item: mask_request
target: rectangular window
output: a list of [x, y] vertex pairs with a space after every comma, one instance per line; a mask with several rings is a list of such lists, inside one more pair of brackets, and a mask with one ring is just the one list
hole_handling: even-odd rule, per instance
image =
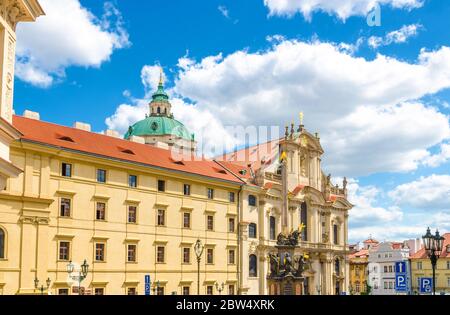
[[71, 215], [71, 199], [65, 198], [61, 198], [60, 205], [60, 216], [63, 217], [70, 217]]
[[65, 241], [61, 241], [59, 244], [59, 260], [64, 261], [69, 261], [70, 259], [70, 242]]
[[97, 172], [97, 182], [102, 183], [106, 183], [106, 170], [98, 169]]
[[207, 286], [207, 295], [213, 295], [213, 286]]
[[386, 282], [384, 282], [384, 289], [388, 289], [388, 283]]
[[254, 195], [250, 195], [249, 194], [248, 199], [249, 206], [256, 206], [256, 197]]
[[106, 219], [106, 204], [101, 202], [98, 202], [96, 205], [96, 220], [103, 221], [107, 220]]
[[94, 294], [97, 295], [104, 295], [104, 288], [95, 288], [94, 290]]
[[71, 177], [72, 175], [72, 165], [67, 163], [62, 163], [61, 175], [65, 177]]
[[389, 282], [389, 289], [393, 289], [393, 283], [391, 282]]
[[228, 255], [228, 264], [234, 265], [235, 263], [235, 250], [229, 250]]
[[229, 192], [229, 202], [234, 203], [235, 201], [235, 193], [233, 192]]
[[105, 244], [103, 243], [96, 243], [95, 246], [95, 258], [97, 262], [104, 262], [105, 260]]
[[137, 252], [137, 246], [134, 244], [128, 244], [127, 247], [127, 261], [130, 262], [136, 262]]
[[214, 230], [214, 216], [210, 215], [208, 215], [207, 218], [207, 230], [212, 231]]
[[127, 295], [137, 295], [137, 289], [134, 287], [131, 287], [127, 288]]
[[190, 295], [190, 287], [188, 286], [184, 286], [182, 289], [183, 295]]
[[387, 273], [387, 269], [388, 270], [386, 265], [385, 267], [384, 265], [384, 273]]
[[65, 288], [62, 288], [58, 289], [58, 295], [69, 295], [69, 289]]
[[188, 264], [190, 263], [190, 256], [191, 256], [190, 252], [190, 248], [183, 248], [183, 263]]
[[270, 240], [276, 240], [276, 218], [272, 216], [270, 216]]
[[208, 188], [207, 193], [208, 200], [209, 199], [214, 199], [214, 189]]
[[161, 192], [165, 192], [165, 184], [166, 184], [164, 180], [158, 180], [158, 191]]
[[228, 285], [228, 295], [235, 295], [235, 286], [233, 285]]
[[128, 223], [132, 223], [133, 224], [137, 223], [137, 207], [135, 206], [128, 206]]
[[450, 287], [450, 277], [448, 277], [447, 280], [447, 287]]
[[333, 225], [333, 230], [334, 240], [334, 244], [337, 245], [339, 244], [338, 233], [338, 225], [334, 224], [336, 225]]
[[234, 233], [235, 231], [235, 219], [233, 218], [229, 218], [228, 225], [229, 225], [228, 228], [229, 233]]
[[187, 212], [183, 213], [183, 228], [188, 229], [192, 228], [191, 227], [191, 214]]
[[164, 294], [164, 287], [157, 287], [156, 294], [157, 295], [163, 296]]
[[165, 247], [163, 246], [158, 246], [157, 249], [157, 263], [165, 263]]
[[447, 270], [450, 270], [450, 261], [448, 261], [446, 262], [447, 266]]
[[392, 273], [393, 271], [393, 270], [392, 266], [389, 266], [389, 272]]
[[184, 184], [183, 188], [183, 192], [185, 196], [190, 196], [191, 194], [191, 186], [187, 184]]
[[207, 264], [213, 264], [214, 262], [214, 250], [212, 248], [208, 248], [207, 251]]
[[135, 175], [129, 175], [129, 187], [133, 188], [137, 188], [137, 176]]
[[158, 210], [157, 215], [157, 225], [160, 226], [165, 226], [165, 210], [160, 210], [162, 209]]

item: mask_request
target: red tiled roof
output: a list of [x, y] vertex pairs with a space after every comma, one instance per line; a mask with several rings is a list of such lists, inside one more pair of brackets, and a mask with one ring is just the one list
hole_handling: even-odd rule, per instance
[[365, 257], [369, 256], [369, 250], [365, 249], [363, 249], [359, 251], [350, 255], [349, 254], [349, 258], [356, 258]]
[[376, 244], [380, 243], [376, 240], [372, 239], [368, 239], [363, 242], [365, 244]]
[[213, 161], [205, 159], [189, 161], [184, 159], [181, 164], [171, 157], [171, 151], [143, 144], [86, 131], [27, 118], [19, 116], [13, 116], [13, 124], [23, 135], [20, 140], [25, 140], [86, 153], [124, 161], [132, 162], [175, 171], [179, 171], [242, 184], [242, 181]]
[[[443, 235], [444, 239], [445, 239], [443, 245], [442, 253], [440, 257], [441, 258], [450, 258], [450, 253], [448, 252], [447, 251], [447, 247], [450, 246], [450, 233], [447, 233]], [[421, 248], [420, 250], [413, 254], [410, 258], [413, 259], [421, 259], [426, 258], [428, 257], [426, 252], [425, 248]]]
[[402, 249], [403, 247], [403, 243], [393, 242], [391, 243], [392, 249]]
[[[276, 139], [271, 141], [226, 154], [223, 156], [216, 157], [217, 160], [230, 162], [237, 165], [241, 165], [247, 167], [250, 163], [254, 171], [258, 170], [266, 165], [269, 165], [275, 160], [279, 153], [279, 145], [280, 139]], [[264, 160], [264, 163], [261, 161]]]
[[329, 201], [333, 202], [337, 200], [338, 196], [336, 195], [331, 194], [329, 197], [328, 201]]

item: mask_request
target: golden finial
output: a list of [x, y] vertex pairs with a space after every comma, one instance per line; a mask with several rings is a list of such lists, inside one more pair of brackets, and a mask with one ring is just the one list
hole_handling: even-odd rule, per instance
[[300, 119], [300, 125], [303, 125], [304, 115], [303, 111], [302, 113], [301, 111], [299, 115]]

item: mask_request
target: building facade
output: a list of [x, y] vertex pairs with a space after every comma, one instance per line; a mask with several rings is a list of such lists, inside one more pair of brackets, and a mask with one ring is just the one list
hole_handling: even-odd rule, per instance
[[[445, 238], [441, 255], [437, 263], [436, 270], [436, 294], [450, 294], [450, 233], [447, 233], [442, 236]], [[423, 248], [410, 257], [411, 271], [411, 289], [414, 294], [419, 294], [420, 292], [419, 286], [420, 278], [432, 278], [432, 268], [430, 260], [428, 257], [424, 248]]]
[[[292, 124], [290, 132], [286, 127], [286, 134], [284, 138], [222, 156], [222, 164], [240, 177], [246, 184], [243, 188], [241, 202], [240, 223], [241, 261], [242, 271], [241, 275], [242, 294], [275, 294], [274, 288], [270, 288], [267, 279], [269, 272], [269, 254], [276, 254], [277, 241], [281, 232], [285, 237], [291, 232], [297, 230], [301, 232], [300, 242], [295, 251], [296, 255], [309, 257], [304, 275], [305, 279], [302, 294], [314, 295], [318, 294], [335, 295], [343, 294], [348, 292], [349, 265], [348, 260], [348, 213], [352, 206], [347, 200], [346, 179], [342, 188], [331, 184], [331, 175], [326, 176], [321, 168], [321, 157], [324, 152], [317, 135], [309, 134], [301, 123], [296, 132]], [[286, 170], [286, 178], [282, 177], [280, 156], [285, 156]]]
[[371, 295], [396, 295], [395, 284], [395, 263], [401, 261], [405, 261], [407, 266], [407, 270], [409, 270], [409, 248], [404, 243], [384, 242], [372, 247], [369, 251], [369, 261], [368, 268], [369, 272], [368, 277], [368, 282], [371, 288]]
[[0, 2], [0, 189], [3, 190], [6, 184], [6, 180], [11, 177], [16, 177], [20, 174], [22, 170], [10, 162], [10, 145], [12, 141], [19, 139], [20, 133], [12, 126], [13, 108], [14, 84], [15, 62], [16, 36], [16, 27], [19, 22], [28, 22], [35, 21], [37, 17], [43, 15], [44, 13], [37, 0], [5, 0]]
[[370, 238], [361, 243], [361, 246], [355, 246], [355, 248], [358, 247], [359, 249], [350, 254], [349, 258], [350, 270], [350, 281], [349, 288], [350, 294], [354, 295], [369, 294], [372, 289], [369, 285], [368, 281], [369, 269], [368, 265], [369, 263], [369, 254], [370, 250], [375, 248], [379, 243], [379, 242], [375, 240], [370, 237]]

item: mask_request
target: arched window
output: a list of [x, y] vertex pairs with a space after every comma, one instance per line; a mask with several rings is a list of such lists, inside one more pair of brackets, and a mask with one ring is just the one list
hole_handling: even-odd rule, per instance
[[254, 195], [250, 195], [249, 194], [248, 199], [249, 206], [256, 206], [256, 197]]
[[249, 238], [257, 238], [257, 225], [255, 223], [251, 223], [250, 225], [249, 223]]
[[0, 227], [0, 259], [6, 258], [5, 257], [5, 232]]
[[253, 255], [253, 254], [249, 256], [249, 276], [252, 277], [257, 277], [257, 259], [256, 255]]
[[161, 109], [159, 106], [157, 109], [157, 113], [160, 114], [161, 113]]
[[272, 216], [270, 216], [270, 240], [275, 240], [276, 238], [276, 218]]
[[307, 230], [308, 226], [307, 221], [308, 211], [306, 202], [304, 202], [301, 204], [300, 215], [300, 223], [304, 225], [304, 227], [302, 231], [302, 240], [304, 241], [308, 241], [307, 236]]

